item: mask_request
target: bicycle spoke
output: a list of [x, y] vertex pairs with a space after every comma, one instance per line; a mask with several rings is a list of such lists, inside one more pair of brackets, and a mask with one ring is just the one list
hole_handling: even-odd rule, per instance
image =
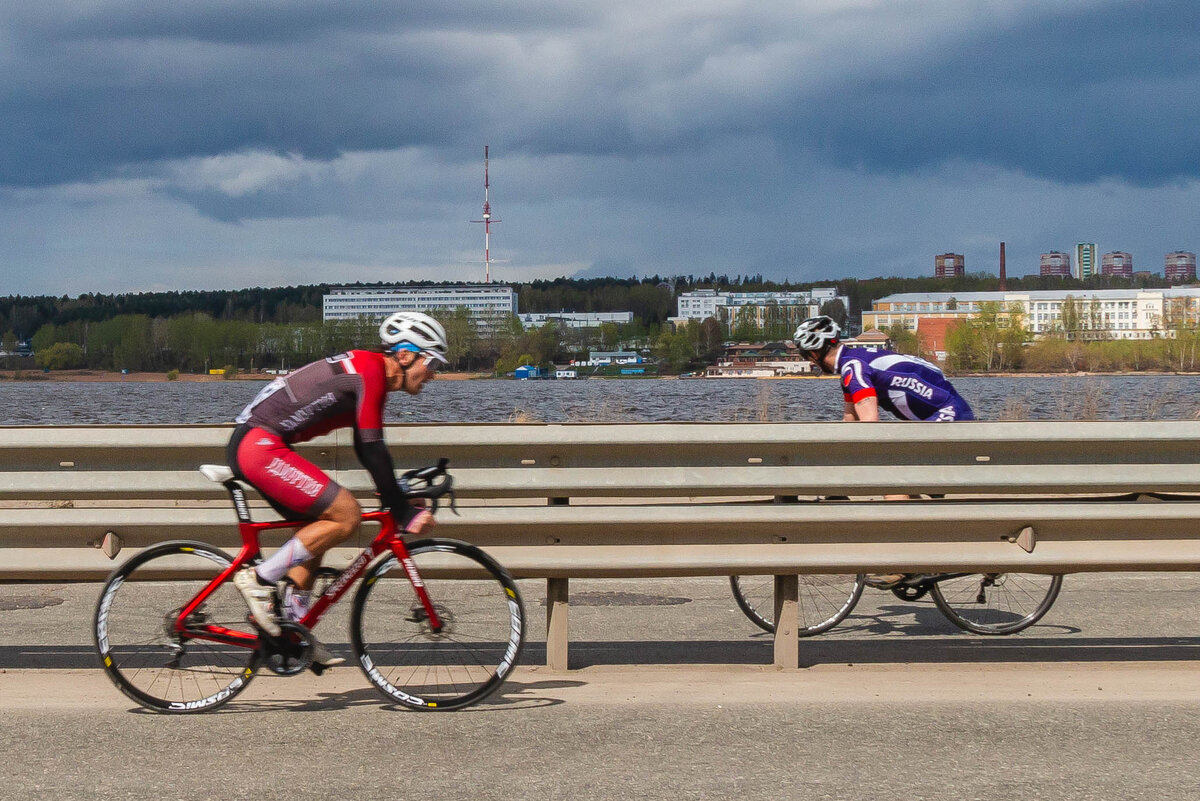
[[[229, 565], [229, 556], [201, 543], [166, 543], [143, 551], [117, 570], [105, 585], [96, 611], [95, 632], [97, 647], [107, 673], [122, 691], [144, 706], [161, 711], [198, 711], [223, 703], [246, 686], [258, 661], [254, 649], [175, 634], [175, 616]], [[214, 621], [227, 621], [215, 625], [251, 633], [243, 600], [230, 583], [219, 586], [190, 619], [188, 625], [212, 625]], [[185, 577], [176, 580], [162, 578], [170, 573]]]
[[1010, 634], [1027, 628], [1045, 615], [1057, 597], [1061, 584], [1061, 576], [1010, 573], [990, 575], [978, 574], [955, 577], [936, 582], [932, 588], [933, 597], [940, 610], [954, 623], [965, 630], [980, 634]]
[[[850, 613], [861, 595], [863, 577], [852, 574], [842, 575], [800, 575], [798, 588], [799, 636], [812, 636], [833, 628]], [[732, 576], [730, 581], [735, 600], [749, 619], [767, 632], [774, 632], [774, 576]]]
[[449, 709], [464, 706], [484, 698], [501, 684], [514, 663], [523, 640], [524, 614], [518, 591], [503, 569], [472, 546], [439, 539], [414, 543], [410, 552], [443, 628], [434, 633], [403, 571], [397, 568], [394, 558], [376, 566], [363, 582], [356, 597], [352, 625], [355, 651], [367, 677], [389, 697], [406, 705], [421, 708]]

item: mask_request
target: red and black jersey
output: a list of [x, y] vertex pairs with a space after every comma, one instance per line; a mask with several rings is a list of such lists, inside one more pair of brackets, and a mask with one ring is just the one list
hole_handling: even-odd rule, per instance
[[237, 422], [274, 431], [287, 443], [303, 442], [339, 428], [353, 427], [364, 443], [382, 439], [383, 415], [387, 392], [383, 353], [357, 350], [336, 355], [313, 363], [271, 382], [237, 417]]
[[400, 522], [405, 523], [410, 515], [408, 505], [403, 502], [395, 480], [394, 467], [383, 439], [383, 417], [388, 392], [385, 365], [386, 355], [371, 351], [355, 350], [312, 363], [270, 382], [235, 420], [247, 428], [260, 428], [277, 435], [288, 445], [309, 440], [339, 428], [353, 427], [355, 449], [360, 461], [371, 475], [385, 505], [394, 510], [404, 510]]

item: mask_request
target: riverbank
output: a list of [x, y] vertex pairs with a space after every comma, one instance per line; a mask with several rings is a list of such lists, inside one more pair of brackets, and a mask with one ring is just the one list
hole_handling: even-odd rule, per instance
[[[0, 381], [39, 381], [86, 383], [149, 383], [166, 382], [171, 380], [166, 373], [148, 372], [130, 372], [86, 370], [65, 370], [48, 372], [0, 370]], [[233, 377], [227, 378], [222, 375], [214, 375], [179, 373], [173, 381], [189, 383], [202, 383], [232, 381], [269, 381], [276, 377], [270, 374], [258, 373], [240, 373]], [[464, 380], [490, 377], [487, 373], [437, 373], [437, 380]]]

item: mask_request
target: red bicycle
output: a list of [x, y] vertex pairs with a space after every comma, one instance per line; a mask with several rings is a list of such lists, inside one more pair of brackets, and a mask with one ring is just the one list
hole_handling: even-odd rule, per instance
[[[262, 531], [301, 527], [309, 521], [252, 522], [244, 490], [227, 466], [204, 465], [201, 472], [227, 487], [236, 510], [243, 547], [235, 557], [204, 542], [176, 540], [147, 547], [115, 570], [103, 586], [94, 617], [95, 642], [103, 668], [119, 689], [139, 704], [156, 711], [186, 713], [211, 710], [244, 690], [261, 665], [282, 676], [321, 668], [311, 662], [312, 629], [361, 576], [353, 602], [350, 627], [354, 655], [369, 681], [393, 702], [420, 710], [458, 709], [485, 699], [503, 683], [520, 655], [525, 630], [524, 607], [518, 588], [506, 570], [482, 550], [462, 541], [429, 537], [405, 544], [388, 509], [366, 512], [362, 519], [380, 524], [379, 533], [343, 572], [322, 567], [309, 612], [299, 621], [281, 621], [281, 635], [274, 638], [257, 628], [231, 578], [238, 569], [261, 560], [259, 536]], [[434, 466], [408, 471], [400, 482], [408, 499], [424, 498], [435, 511], [440, 497], [448, 494], [453, 510], [453, 483], [444, 459]]]

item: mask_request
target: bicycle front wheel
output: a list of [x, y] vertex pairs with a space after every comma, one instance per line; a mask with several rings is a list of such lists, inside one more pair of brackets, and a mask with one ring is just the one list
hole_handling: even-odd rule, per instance
[[[258, 665], [257, 650], [188, 636], [174, 630], [180, 612], [232, 563], [230, 555], [205, 543], [177, 540], [146, 548], [114, 571], [103, 586], [93, 621], [94, 638], [103, 669], [119, 689], [136, 702], [155, 711], [182, 713], [207, 711], [229, 700], [247, 687]], [[231, 582], [224, 582], [191, 614], [185, 624], [191, 630], [223, 628], [252, 634], [245, 601]]]
[[973, 574], [941, 580], [932, 585], [931, 594], [940, 611], [953, 623], [966, 631], [983, 635], [1006, 635], [1024, 630], [1042, 618], [1055, 602], [1061, 588], [1062, 575], [1001, 573], [997, 574]]
[[[844, 575], [799, 575], [798, 602], [800, 622], [798, 633], [801, 637], [812, 636], [829, 630], [842, 621], [855, 607], [863, 591], [865, 574], [848, 574]], [[771, 633], [775, 632], [774, 609], [774, 576], [730, 576], [730, 584], [735, 600], [742, 611], [751, 621], [764, 630]]]
[[354, 598], [351, 629], [354, 651], [367, 678], [389, 698], [405, 706], [425, 710], [449, 710], [464, 707], [486, 698], [504, 682], [519, 656], [525, 632], [524, 605], [512, 577], [497, 562], [475, 546], [453, 540], [430, 539], [413, 542], [408, 550], [442, 627], [435, 632], [405, 570], [392, 555], [381, 559], [369, 568]]

